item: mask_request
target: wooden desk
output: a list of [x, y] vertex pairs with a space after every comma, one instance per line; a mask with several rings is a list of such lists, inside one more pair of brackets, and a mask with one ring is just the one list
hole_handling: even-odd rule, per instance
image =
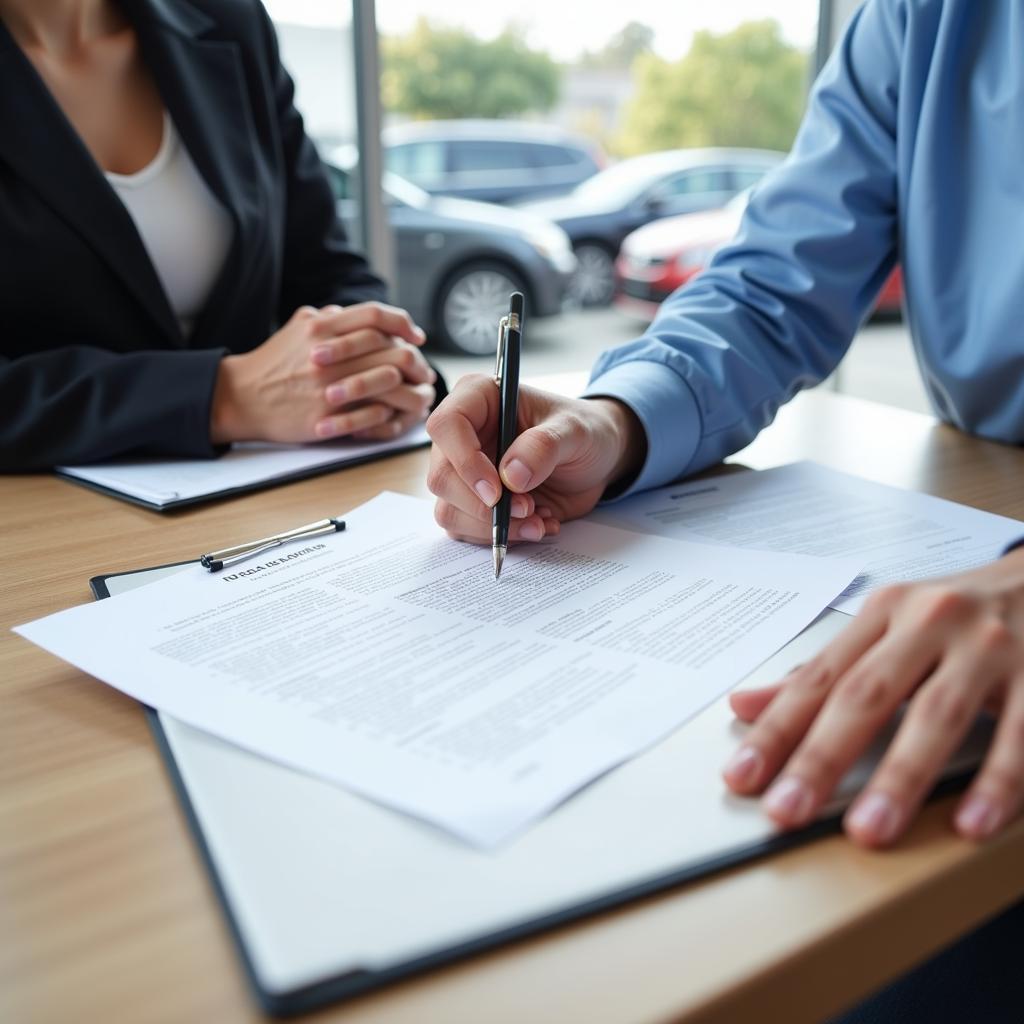
[[[0, 1020], [228, 1022], [258, 1020], [218, 909], [141, 714], [135, 703], [5, 632], [10, 626], [88, 599], [88, 576], [165, 562], [353, 507], [385, 487], [423, 496], [426, 454], [421, 452], [196, 510], [160, 516], [47, 477], [0, 478], [0, 520], [3, 524], [0, 685]], [[954, 838], [948, 827], [949, 800], [929, 806], [900, 847], [883, 855], [858, 851], [837, 836], [454, 966], [316, 1015], [317, 1019], [365, 1024], [554, 1021], [812, 1022], [846, 1006], [1024, 894], [1024, 823], [980, 849]], [[756, 468], [805, 458], [1024, 519], [1024, 451], [970, 439], [918, 415], [818, 391], [802, 396], [738, 460]]]

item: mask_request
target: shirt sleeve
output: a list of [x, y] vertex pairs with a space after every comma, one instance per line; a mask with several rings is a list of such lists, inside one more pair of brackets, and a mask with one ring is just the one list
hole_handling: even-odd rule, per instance
[[586, 395], [616, 397], [634, 410], [647, 432], [648, 455], [639, 475], [622, 494], [657, 486], [712, 465], [746, 445], [800, 389], [820, 383], [839, 362], [897, 260], [896, 107], [906, 20], [903, 0], [869, 0], [855, 16], [812, 89], [808, 109], [788, 159], [764, 179], [751, 198], [735, 240], [718, 252], [701, 276], [669, 297], [643, 337], [604, 353], [596, 363]]

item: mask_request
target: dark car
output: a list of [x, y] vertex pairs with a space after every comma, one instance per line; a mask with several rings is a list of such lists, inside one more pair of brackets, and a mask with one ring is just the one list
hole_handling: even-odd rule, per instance
[[388, 128], [382, 135], [386, 168], [430, 193], [493, 202], [503, 202], [564, 194], [604, 167], [604, 157], [593, 143], [550, 126], [500, 120], [456, 120], [420, 122]]
[[[510, 292], [523, 291], [530, 317], [542, 317], [561, 312], [577, 263], [565, 232], [538, 216], [483, 203], [431, 196], [395, 175], [387, 174], [383, 182], [389, 222], [394, 232], [397, 265], [396, 300], [427, 332], [429, 337], [454, 350], [480, 355], [495, 351], [498, 320], [507, 312]], [[327, 166], [338, 201], [339, 214], [350, 231], [359, 216], [350, 181], [355, 151], [346, 145], [327, 153]]]
[[628, 234], [647, 223], [664, 217], [722, 207], [731, 197], [756, 183], [766, 172], [783, 160], [785, 154], [763, 150], [731, 149], [691, 149], [655, 153], [624, 160], [584, 182], [568, 195], [560, 198], [523, 204], [519, 208], [540, 215], [557, 223], [569, 234], [580, 263], [573, 287], [577, 301], [583, 306], [604, 306], [611, 302], [614, 292], [614, 264], [622, 242]]

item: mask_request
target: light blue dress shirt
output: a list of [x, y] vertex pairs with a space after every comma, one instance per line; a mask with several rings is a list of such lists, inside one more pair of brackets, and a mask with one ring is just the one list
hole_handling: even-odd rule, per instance
[[822, 381], [838, 364], [896, 261], [903, 266], [908, 323], [930, 400], [938, 416], [970, 433], [1010, 443], [1024, 442], [1024, 0], [869, 0], [854, 17], [812, 90], [808, 109], [789, 158], [757, 188], [734, 242], [720, 251], [703, 274], [668, 298], [643, 337], [601, 355], [586, 394], [616, 396], [634, 409], [647, 431], [649, 456], [629, 492], [654, 487], [715, 463], [747, 444], [798, 390]]

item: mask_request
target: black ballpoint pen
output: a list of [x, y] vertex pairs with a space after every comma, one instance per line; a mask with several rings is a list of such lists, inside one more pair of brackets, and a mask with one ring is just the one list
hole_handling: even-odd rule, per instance
[[[517, 433], [520, 351], [524, 314], [524, 295], [515, 291], [510, 298], [510, 312], [500, 320], [495, 374], [499, 392], [499, 419], [495, 463], [498, 467]], [[500, 497], [492, 510], [492, 550], [495, 581], [499, 578], [507, 550], [512, 493], [503, 485]]]

